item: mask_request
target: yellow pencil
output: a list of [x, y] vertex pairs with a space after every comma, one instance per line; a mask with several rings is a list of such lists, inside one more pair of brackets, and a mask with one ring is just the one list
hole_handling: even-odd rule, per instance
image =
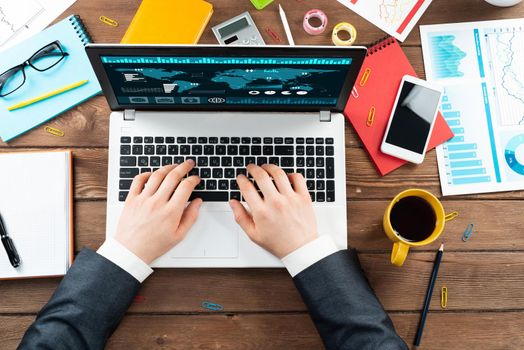
[[11, 111], [25, 107], [33, 104], [38, 102], [52, 97], [79, 87], [87, 83], [89, 80], [83, 80], [78, 82], [68, 85], [64, 87], [50, 92], [34, 98], [25, 101], [12, 106], [7, 109]]

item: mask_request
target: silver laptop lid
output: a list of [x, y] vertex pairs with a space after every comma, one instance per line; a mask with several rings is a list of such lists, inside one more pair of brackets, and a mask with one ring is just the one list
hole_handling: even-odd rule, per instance
[[87, 53], [111, 108], [115, 110], [133, 109], [140, 110], [208, 110], [317, 111], [321, 110], [342, 111], [348, 99], [366, 53], [366, 49], [362, 47], [274, 46], [258, 47], [254, 46], [238, 47], [200, 45], [192, 46], [164, 45], [143, 45], [93, 44], [86, 47]]

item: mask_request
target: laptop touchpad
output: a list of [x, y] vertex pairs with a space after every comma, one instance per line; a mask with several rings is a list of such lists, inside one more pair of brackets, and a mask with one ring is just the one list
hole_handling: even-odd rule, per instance
[[238, 224], [234, 221], [234, 217], [232, 211], [214, 211], [205, 209], [200, 212], [199, 218], [190, 231], [184, 240], [171, 250], [169, 254], [171, 258], [235, 258], [238, 256], [239, 234], [239, 229]]

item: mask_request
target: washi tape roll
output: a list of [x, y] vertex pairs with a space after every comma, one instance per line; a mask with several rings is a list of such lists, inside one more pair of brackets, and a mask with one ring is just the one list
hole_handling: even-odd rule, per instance
[[[312, 9], [305, 14], [303, 22], [303, 27], [306, 32], [311, 35], [318, 35], [324, 32], [327, 27], [328, 21], [326, 14], [322, 11], [318, 9]], [[316, 27], [311, 24], [310, 21], [311, 18], [318, 18], [321, 22], [320, 26]]]
[[[337, 46], [349, 46], [353, 44], [356, 40], [357, 36], [357, 31], [355, 27], [351, 24], [346, 22], [341, 22], [336, 25], [333, 30], [332, 35], [332, 39], [333, 43]], [[345, 40], [340, 39], [338, 32], [347, 32], [349, 36], [349, 39]]]

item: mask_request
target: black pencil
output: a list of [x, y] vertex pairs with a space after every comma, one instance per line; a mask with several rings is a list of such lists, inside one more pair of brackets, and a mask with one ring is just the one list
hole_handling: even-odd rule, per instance
[[431, 277], [426, 294], [425, 299], [424, 307], [422, 311], [414, 344], [414, 345], [419, 347], [422, 336], [426, 319], [429, 309], [434, 287], [437, 279], [438, 272], [442, 257], [444, 248], [444, 244], [441, 244], [436, 256], [432, 273]]

